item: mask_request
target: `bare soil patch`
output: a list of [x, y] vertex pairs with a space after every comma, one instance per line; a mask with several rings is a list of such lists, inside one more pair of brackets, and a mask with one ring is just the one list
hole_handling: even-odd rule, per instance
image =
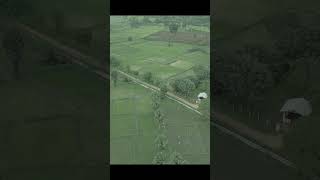
[[169, 41], [172, 37], [171, 42], [185, 43], [190, 44], [205, 45], [209, 45], [210, 39], [210, 34], [207, 32], [177, 32], [176, 35], [173, 34], [169, 32], [164, 31], [161, 31], [154, 33], [144, 38], [144, 39], [148, 40], [159, 41]]

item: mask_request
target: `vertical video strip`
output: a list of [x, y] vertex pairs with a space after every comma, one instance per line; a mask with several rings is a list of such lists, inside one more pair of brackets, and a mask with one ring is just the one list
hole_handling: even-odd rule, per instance
[[110, 16], [110, 72], [111, 77], [110, 86], [111, 91], [110, 98], [110, 164], [144, 165], [161, 164], [189, 164], [193, 165], [202, 164], [210, 165], [210, 16], [155, 16], [141, 15], [139, 16]]

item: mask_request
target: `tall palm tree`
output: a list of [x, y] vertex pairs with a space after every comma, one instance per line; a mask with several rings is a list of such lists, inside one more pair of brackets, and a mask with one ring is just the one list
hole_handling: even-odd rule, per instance
[[157, 153], [154, 158], [152, 163], [155, 164], [159, 164], [157, 165], [164, 164], [165, 164], [167, 160], [167, 154], [163, 151], [161, 151]]
[[174, 151], [170, 156], [169, 162], [172, 164], [187, 164], [187, 161], [183, 158], [181, 154], [176, 151]]
[[159, 134], [156, 139], [155, 141], [157, 149], [161, 151], [163, 151], [167, 150], [168, 146], [168, 140], [167, 136], [163, 134]]

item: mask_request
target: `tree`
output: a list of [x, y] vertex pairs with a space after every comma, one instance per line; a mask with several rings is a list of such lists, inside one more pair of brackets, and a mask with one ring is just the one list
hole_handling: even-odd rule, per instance
[[152, 103], [152, 107], [154, 111], [157, 110], [160, 106], [160, 96], [158, 92], [156, 91], [151, 94]]
[[199, 78], [197, 76], [193, 75], [192, 76], [188, 76], [187, 78], [192, 81], [195, 85], [196, 88], [199, 88], [197, 87], [201, 84], [201, 80], [199, 80]]
[[150, 82], [148, 83], [152, 82], [152, 73], [151, 72], [147, 72], [143, 75], [143, 79], [148, 82]]
[[167, 124], [164, 120], [163, 122], [159, 124], [159, 132], [163, 132], [162, 133], [166, 130]]
[[163, 99], [164, 99], [166, 94], [168, 90], [168, 88], [166, 84], [167, 83], [162, 82], [161, 84], [160, 82], [160, 98]]
[[167, 136], [163, 134], [159, 134], [156, 138], [155, 140], [156, 146], [156, 147], [159, 151], [163, 151], [167, 150], [168, 146], [168, 140]]
[[187, 16], [183, 16], [182, 19], [182, 26], [181, 24], [182, 28], [187, 29], [187, 27], [189, 23], [189, 17]]
[[151, 21], [149, 17], [148, 16], [144, 16], [142, 20], [142, 22], [146, 24], [151, 23]]
[[13, 75], [15, 79], [19, 79], [20, 77], [20, 65], [22, 58], [22, 51], [24, 47], [24, 43], [23, 38], [21, 32], [17, 27], [13, 25], [9, 30], [5, 33], [3, 41], [3, 47], [5, 50], [7, 56], [11, 62], [13, 66]]
[[118, 71], [114, 70], [111, 72], [111, 76], [113, 81], [114, 86], [116, 86], [118, 78]]
[[164, 121], [164, 116], [161, 110], [159, 108], [155, 110], [154, 113], [154, 118], [157, 122], [158, 121], [159, 124], [162, 124]]
[[184, 95], [190, 97], [192, 92], [195, 90], [195, 86], [193, 82], [189, 79], [188, 78], [184, 78], [182, 79], [178, 79], [173, 82], [173, 87], [175, 91]]
[[112, 56], [111, 56], [110, 61], [111, 66], [115, 67], [113, 68], [117, 68], [120, 66], [120, 62], [116, 57]]
[[152, 163], [155, 164], [159, 164], [157, 165], [164, 164], [165, 164], [167, 159], [167, 156], [165, 152], [164, 151], [160, 151], [159, 153], [158, 151], [154, 158]]
[[238, 99], [239, 97], [239, 101], [246, 102], [251, 109], [255, 102], [262, 97], [265, 91], [273, 86], [273, 81], [272, 74], [268, 66], [260, 62], [258, 57], [251, 51], [253, 49], [246, 46], [238, 51], [238, 58], [234, 59], [234, 64], [232, 70], [234, 72], [233, 79], [229, 84], [231, 86], [231, 90]]
[[136, 28], [140, 26], [141, 24], [138, 18], [134, 16], [132, 17], [131, 17], [128, 19], [129, 23], [129, 24], [131, 27], [132, 28]]
[[127, 65], [126, 68], [127, 73], [129, 73], [130, 75], [131, 71], [130, 65]]
[[175, 151], [170, 155], [169, 162], [172, 164], [177, 164], [175, 165], [182, 164], [187, 164], [187, 161], [183, 158], [181, 154]]
[[209, 96], [210, 92], [210, 79], [206, 80], [200, 81], [198, 88], [199, 92], [200, 91], [206, 92]]
[[173, 37], [172, 36], [174, 36], [175, 36], [178, 30], [179, 26], [177, 23], [170, 23], [168, 27], [169, 27], [169, 32], [172, 34], [170, 35], [173, 35], [169, 38], [168, 46], [171, 46], [171, 40]]
[[200, 80], [210, 79], [210, 69], [207, 67], [201, 65], [197, 65], [192, 68], [192, 69], [199, 81]]

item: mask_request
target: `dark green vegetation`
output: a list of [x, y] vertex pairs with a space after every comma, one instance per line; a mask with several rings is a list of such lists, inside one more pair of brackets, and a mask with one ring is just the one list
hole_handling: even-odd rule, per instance
[[[215, 67], [214, 88], [215, 110], [229, 115], [236, 120], [243, 122], [253, 128], [270, 133], [275, 133], [275, 124], [281, 120], [282, 116], [279, 111], [287, 99], [298, 97], [303, 97], [310, 101], [313, 109], [312, 115], [300, 119], [292, 124], [288, 133], [284, 135], [285, 143], [281, 153], [297, 164], [299, 168], [308, 173], [319, 174], [320, 170], [319, 151], [319, 144], [317, 140], [320, 136], [316, 129], [320, 126], [318, 121], [319, 95], [320, 91], [318, 81], [320, 64], [319, 59], [320, 38], [319, 13], [313, 10], [317, 3], [316, 1], [284, 3], [286, 1], [264, 1], [254, 2], [249, 0], [244, 3], [254, 5], [256, 11], [248, 11], [233, 3], [220, 1], [216, 3], [217, 11], [221, 10], [225, 11], [234, 8], [244, 11], [232, 11], [228, 14], [217, 13], [216, 19], [217, 35], [214, 50], [216, 56]], [[237, 13], [241, 13], [241, 16], [233, 16]]]
[[[195, 101], [200, 90], [209, 93], [209, 34], [206, 30], [209, 25], [209, 17], [174, 17], [168, 16], [164, 17], [156, 16], [112, 16], [110, 20], [111, 24], [111, 65], [113, 72], [120, 70], [149, 84], [160, 88], [160, 92], [153, 92], [131, 81], [119, 72], [118, 83], [113, 83], [111, 91], [111, 102], [112, 106], [111, 113], [111, 164], [208, 164], [210, 156], [209, 151], [209, 124], [208, 119], [202, 117], [191, 110], [166, 97], [167, 92], [178, 94], [189, 100]], [[204, 111], [209, 109], [209, 104], [202, 106]], [[112, 72], [112, 80], [116, 79]]]
[[[76, 172], [67, 168], [69, 166], [80, 161], [86, 162], [91, 161], [97, 161], [105, 158], [105, 148], [103, 134], [106, 130], [101, 125], [106, 118], [105, 101], [106, 82], [95, 74], [90, 72], [86, 69], [68, 63], [60, 57], [56, 57], [52, 54], [49, 47], [41, 41], [35, 41], [27, 36], [23, 36], [24, 43], [27, 44], [23, 48], [19, 71], [20, 78], [16, 79], [14, 73], [14, 65], [4, 49], [0, 47], [0, 98], [2, 103], [0, 103], [1, 122], [1, 149], [0, 158], [1, 176], [10, 179], [44, 179], [71, 178], [76, 177], [81, 179], [88, 176], [93, 177], [92, 173], [97, 174], [93, 176], [101, 176], [101, 174], [95, 170], [89, 170], [86, 172]], [[0, 37], [1, 43], [4, 35], [0, 33]], [[68, 169], [70, 172], [65, 171], [62, 167]], [[96, 149], [93, 154], [91, 149]]]

